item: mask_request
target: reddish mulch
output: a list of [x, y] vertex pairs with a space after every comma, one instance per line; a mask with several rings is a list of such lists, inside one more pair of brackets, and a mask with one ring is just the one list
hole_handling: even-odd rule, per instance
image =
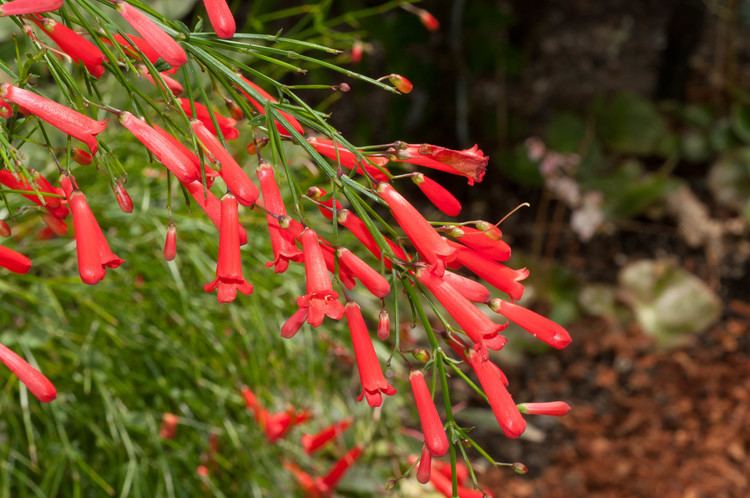
[[504, 449], [511, 461], [519, 456], [532, 470], [527, 476], [517, 477], [506, 471], [492, 471], [483, 478], [498, 498], [652, 498], [750, 498], [750, 308], [750, 304], [734, 300], [724, 322], [695, 339], [693, 344], [672, 351], [658, 351], [650, 339], [638, 330], [613, 331], [611, 326], [600, 323], [573, 330], [575, 340], [569, 352], [540, 356], [524, 367], [528, 380], [520, 399], [565, 399], [575, 406], [573, 412], [552, 427], [538, 417], [529, 420], [546, 433], [546, 440], [541, 443], [524, 442]]

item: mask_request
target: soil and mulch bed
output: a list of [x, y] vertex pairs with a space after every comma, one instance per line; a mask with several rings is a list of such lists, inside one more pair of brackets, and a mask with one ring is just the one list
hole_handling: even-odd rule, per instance
[[526, 381], [519, 399], [565, 399], [575, 407], [568, 416], [558, 420], [536, 417], [530, 420], [544, 437], [544, 441], [496, 444], [497, 450], [511, 461], [521, 459], [531, 468], [528, 476], [516, 477], [506, 471], [490, 471], [482, 479], [498, 498], [652, 498], [746, 498], [750, 496], [750, 310], [750, 303], [735, 300], [730, 303], [727, 315], [721, 323], [693, 340], [692, 344], [668, 351], [659, 351], [651, 340], [638, 329], [618, 330], [610, 324], [592, 322], [572, 330], [575, 340], [569, 351], [559, 354], [543, 355], [524, 363], [523, 372], [515, 372], [515, 377]]

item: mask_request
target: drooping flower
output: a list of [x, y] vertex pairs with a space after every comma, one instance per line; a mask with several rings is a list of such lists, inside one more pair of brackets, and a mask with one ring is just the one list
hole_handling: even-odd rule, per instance
[[[240, 75], [244, 83], [253, 90], [262, 100], [258, 100], [245, 90], [244, 88], [240, 87], [239, 90], [256, 110], [260, 115], [265, 115], [266, 111], [265, 106], [267, 102], [277, 103], [278, 101], [267, 92], [257, 85], [245, 77]], [[295, 117], [284, 111], [276, 109], [276, 112], [300, 135], [304, 135], [304, 129]], [[276, 122], [276, 129], [283, 135], [290, 136], [291, 132], [281, 122]]]
[[81, 165], [90, 165], [93, 161], [93, 156], [88, 152], [78, 147], [73, 149], [72, 158], [75, 162]]
[[300, 297], [297, 301], [299, 307], [308, 309], [307, 323], [314, 327], [320, 326], [326, 316], [335, 320], [340, 319], [344, 313], [344, 306], [340, 303], [338, 293], [333, 290], [331, 279], [325, 261], [322, 249], [317, 235], [311, 228], [305, 228], [299, 237], [303, 250], [306, 279], [306, 295]]
[[[196, 202], [203, 210], [219, 231], [221, 224], [221, 202], [211, 191], [206, 189], [200, 181], [195, 181], [190, 183], [184, 184], [185, 188], [191, 195]], [[239, 226], [239, 237], [240, 245], [244, 245], [247, 241], [247, 234], [243, 226]]]
[[24, 255], [6, 247], [0, 245], [0, 266], [9, 270], [15, 273], [23, 274], [28, 273], [32, 265], [32, 263], [30, 259]]
[[172, 413], [163, 413], [159, 436], [163, 439], [174, 439], [178, 425], [180, 420], [179, 416]]
[[455, 273], [448, 271], [446, 271], [443, 278], [457, 291], [465, 298], [472, 302], [479, 303], [487, 303], [491, 297], [490, 292], [485, 286], [480, 283]]
[[269, 414], [263, 405], [258, 401], [256, 396], [250, 388], [246, 386], [243, 386], [241, 392], [247, 408], [252, 412], [256, 421], [261, 428], [265, 430]]
[[200, 120], [192, 120], [191, 125], [193, 131], [205, 148], [221, 166], [219, 173], [229, 189], [241, 204], [247, 206], [252, 206], [260, 195], [259, 190], [241, 167], [232, 156], [222, 145], [219, 141]]
[[381, 309], [379, 316], [377, 331], [377, 338], [383, 341], [387, 340], [390, 334], [390, 317], [386, 309]]
[[0, 96], [7, 101], [16, 104], [27, 112], [36, 116], [62, 131], [86, 144], [94, 155], [99, 147], [95, 137], [107, 127], [106, 121], [97, 121], [70, 108], [33, 92], [5, 83], [0, 88]]
[[[470, 473], [466, 464], [461, 461], [457, 461], [455, 467], [455, 473], [459, 486], [464, 486], [470, 478]], [[436, 471], [449, 479], [452, 479], [453, 471], [450, 462], [437, 461], [433, 463]]]
[[413, 85], [411, 81], [407, 78], [401, 75], [393, 73], [387, 76], [387, 77], [390, 82], [400, 93], [405, 94], [409, 94], [413, 89]]
[[[350, 211], [346, 209], [341, 209], [337, 216], [337, 222], [349, 230], [378, 260], [383, 259], [382, 251], [374, 237], [362, 220]], [[407, 261], [409, 259], [403, 250], [394, 242], [386, 237], [384, 238], [395, 256], [403, 261]], [[389, 258], [385, 258], [384, 263], [388, 269], [392, 268], [392, 264]]]
[[192, 160], [179, 148], [175, 146], [174, 142], [164, 136], [164, 131], [160, 132], [155, 128], [150, 126], [142, 119], [136, 117], [128, 112], [123, 112], [119, 118], [121, 124], [126, 128], [166, 167], [175, 175], [180, 182], [187, 185], [192, 182], [201, 180], [201, 173]]
[[347, 268], [353, 277], [357, 278], [375, 297], [383, 298], [390, 293], [390, 285], [385, 277], [366, 263], [351, 251], [345, 248], [341, 248], [337, 250], [337, 254], [343, 266]]
[[423, 484], [426, 484], [430, 479], [432, 467], [432, 455], [430, 451], [426, 445], [424, 445], [419, 460], [417, 468], [416, 477], [418, 481]]
[[319, 488], [315, 478], [295, 464], [289, 461], [285, 460], [283, 464], [285, 469], [292, 474], [300, 487], [303, 490], [305, 498], [322, 498], [323, 494]]
[[500, 350], [508, 340], [498, 333], [508, 326], [495, 323], [465, 297], [455, 290], [446, 279], [437, 276], [427, 269], [422, 268], [417, 271], [417, 278], [435, 297], [475, 344], [483, 344], [491, 349]]
[[53, 401], [57, 395], [55, 386], [43, 374], [33, 367], [22, 358], [4, 345], [0, 343], [0, 360], [29, 390], [39, 401], [47, 403]]
[[345, 419], [329, 426], [315, 434], [304, 434], [301, 439], [302, 446], [307, 454], [311, 455], [320, 449], [347, 430], [352, 424], [352, 419]]
[[311, 418], [312, 414], [308, 410], [297, 411], [291, 407], [285, 411], [267, 415], [264, 431], [267, 438], [272, 443], [277, 441], [286, 435], [292, 428], [305, 422]]
[[563, 416], [570, 412], [571, 408], [568, 403], [561, 401], [555, 401], [553, 402], [523, 403], [518, 405], [519, 410], [522, 414], [556, 416]]
[[419, 9], [418, 14], [420, 21], [428, 31], [434, 32], [439, 30], [440, 24], [433, 14], [428, 11], [424, 9]]
[[[430, 481], [437, 491], [447, 498], [454, 496], [452, 490], [452, 482], [451, 477], [439, 472], [432, 472]], [[477, 490], [459, 486], [457, 494], [458, 498], [492, 498], [492, 495], [484, 491]]]
[[198, 155], [167, 131], [157, 125], [153, 125], [153, 129], [190, 161], [193, 165], [195, 171], [197, 171], [200, 175], [205, 176], [206, 187], [211, 188], [214, 182], [216, 177], [220, 176], [219, 173], [210, 167], [207, 161], [202, 162]]
[[235, 20], [229, 7], [226, 0], [204, 0], [204, 4], [211, 24], [216, 34], [219, 38], [228, 39], [232, 38], [236, 31], [236, 25]]
[[405, 148], [399, 150], [395, 160], [430, 168], [466, 177], [470, 186], [477, 182], [481, 182], [484, 176], [489, 159], [475, 144], [472, 148], [461, 150], [454, 150], [429, 144], [406, 144]]
[[61, 236], [65, 236], [68, 231], [68, 226], [66, 222], [62, 219], [48, 212], [43, 215], [43, 220], [47, 227], [54, 235]]
[[286, 231], [281, 225], [280, 221], [287, 215], [285, 206], [275, 176], [273, 167], [266, 163], [261, 163], [256, 171], [263, 197], [263, 206], [266, 212], [266, 217], [271, 244], [274, 256], [274, 261], [265, 264], [269, 267], [273, 265], [275, 273], [283, 273], [288, 267], [290, 261], [299, 261], [303, 260], [303, 255], [291, 240], [284, 235]]
[[143, 12], [135, 7], [121, 0], [115, 0], [117, 10], [133, 29], [141, 35], [148, 45], [158, 50], [160, 57], [171, 66], [174, 68], [180, 67], [187, 62], [187, 56], [185, 52], [179, 44]]
[[396, 389], [388, 383], [384, 376], [365, 323], [359, 305], [353, 302], [348, 302], [345, 307], [345, 314], [348, 324], [363, 391], [357, 399], [361, 400], [364, 396], [371, 407], [376, 407], [382, 405], [382, 394], [391, 395], [396, 394]]
[[529, 273], [527, 269], [523, 268], [518, 270], [510, 268], [500, 263], [493, 261], [470, 249], [463, 248], [459, 248], [455, 255], [457, 263], [465, 267], [477, 276], [499, 290], [505, 293], [515, 301], [520, 300], [523, 295], [524, 287], [520, 282], [528, 277]]
[[446, 263], [452, 260], [456, 250], [447, 243], [414, 206], [413, 206], [389, 184], [383, 183], [378, 185], [377, 192], [389, 207], [396, 221], [406, 234], [414, 246], [427, 263], [433, 267], [436, 274], [441, 275], [444, 271]]
[[281, 336], [288, 339], [294, 337], [302, 326], [307, 321], [308, 311], [306, 308], [300, 308], [287, 319], [282, 326], [281, 331]]
[[132, 213], [134, 207], [132, 199], [124, 186], [122, 181], [118, 179], [118, 181], [114, 183], [113, 188], [116, 200], [121, 210], [125, 213]]
[[[160, 57], [160, 53], [143, 38], [132, 34], [122, 35], [116, 33], [113, 37], [127, 55], [135, 59], [142, 60], [144, 56], [152, 65], [157, 63]], [[104, 43], [109, 43], [109, 38], [104, 38]]]
[[378, 156], [364, 156], [362, 160], [352, 151], [335, 143], [330, 139], [323, 137], [309, 137], [307, 141], [318, 153], [347, 169], [354, 170], [359, 174], [364, 174], [365, 170], [374, 180], [382, 182], [388, 180], [388, 176], [378, 168], [384, 168], [389, 161], [386, 157]]
[[64, 0], [12, 0], [0, 5], [0, 16], [15, 16], [44, 13], [58, 10], [63, 6]]
[[425, 445], [433, 456], [443, 456], [448, 452], [450, 445], [443, 425], [423, 375], [421, 371], [415, 370], [410, 373], [409, 378], [422, 429], [424, 436]]
[[511, 248], [506, 242], [502, 240], [502, 233], [495, 225], [490, 225], [488, 230], [482, 230], [466, 226], [456, 227], [450, 227], [447, 234], [464, 245], [479, 253], [486, 258], [496, 261], [501, 262], [507, 261], [511, 255]]
[[233, 195], [228, 193], [221, 198], [221, 219], [219, 245], [219, 254], [215, 279], [203, 287], [206, 292], [217, 290], [217, 300], [221, 303], [228, 303], [234, 301], [238, 291], [249, 296], [253, 291], [253, 286], [244, 279], [241, 261], [238, 210], [237, 200]]
[[217, 112], [212, 112], [204, 105], [200, 103], [191, 101], [185, 98], [179, 98], [181, 107], [189, 118], [193, 117], [193, 106], [194, 104], [196, 117], [214, 136], [218, 135], [213, 119], [215, 119], [225, 140], [233, 140], [239, 137], [239, 132], [236, 127], [237, 123], [235, 119], [224, 116]]
[[441, 185], [433, 180], [420, 173], [411, 177], [413, 181], [425, 195], [435, 207], [448, 216], [458, 216], [462, 208], [461, 203], [446, 189]]
[[172, 77], [166, 72], [160, 72], [158, 80], [154, 78], [145, 65], [140, 64], [136, 67], [139, 74], [157, 88], [164, 87], [172, 93], [173, 95], [178, 96], [182, 94], [184, 89], [183, 85], [178, 81]]
[[27, 194], [23, 194], [24, 197], [38, 205], [44, 207], [54, 216], [61, 218], [65, 218], [68, 213], [68, 209], [63, 205], [59, 197], [44, 195], [45, 194], [54, 194], [58, 196], [63, 194], [62, 190], [50, 184], [49, 181], [35, 170], [30, 170], [31, 181], [19, 173], [14, 173], [6, 169], [0, 169], [0, 183], [11, 189], [30, 192]]
[[2, 118], [8, 119], [13, 116], [13, 110], [10, 104], [5, 101], [1, 98], [0, 99], [0, 117], [4, 117]]
[[361, 447], [356, 446], [350, 450], [333, 465], [329, 472], [318, 481], [318, 487], [322, 490], [323, 494], [328, 495], [334, 491], [340, 481], [348, 470], [356, 461], [361, 455], [363, 451]]
[[525, 330], [538, 339], [557, 349], [563, 349], [571, 343], [572, 339], [566, 329], [549, 319], [517, 304], [512, 303], [496, 298], [491, 301], [490, 306], [494, 311], [502, 315]]
[[170, 223], [167, 229], [163, 251], [163, 256], [166, 261], [171, 261], [175, 259], [176, 255], [176, 246], [177, 232], [176, 227], [174, 223]]
[[32, 20], [69, 56], [76, 62], [81, 62], [86, 68], [89, 73], [96, 78], [101, 77], [105, 70], [103, 63], [106, 62], [106, 58], [100, 49], [90, 41], [75, 31], [61, 23], [49, 18], [34, 17]]
[[498, 368], [493, 368], [493, 364], [487, 355], [487, 351], [475, 346], [467, 355], [468, 361], [475, 373], [487, 397], [491, 408], [504, 434], [510, 438], [519, 438], [526, 428], [526, 423], [507, 389], [506, 385], [498, 375]]

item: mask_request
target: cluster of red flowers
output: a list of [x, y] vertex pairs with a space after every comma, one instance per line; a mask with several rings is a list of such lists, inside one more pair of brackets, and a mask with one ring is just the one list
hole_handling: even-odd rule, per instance
[[[489, 159], [477, 146], [461, 151], [428, 144], [395, 143], [365, 152], [345, 147], [331, 138], [308, 136], [305, 144], [343, 169], [363, 176], [404, 233], [413, 251], [402, 241], [389, 240], [319, 187], [311, 188], [307, 197], [316, 202], [323, 216], [348, 230], [371, 254], [409, 286], [421, 285], [459, 326], [462, 334], [450, 329], [445, 342], [472, 368], [504, 433], [509, 437], [520, 437], [526, 426], [522, 413], [562, 414], [568, 409], [566, 404], [515, 404], [509, 392], [507, 378], [490, 357], [490, 351], [500, 351], [508, 340], [502, 333], [511, 321], [554, 348], [565, 348], [572, 340], [565, 329], [515, 302], [521, 299], [528, 271], [505, 266], [512, 252], [498, 226], [486, 222], [456, 223], [437, 228], [394, 187], [391, 167], [407, 164], [462, 176], [471, 184], [482, 181]], [[360, 398], [375, 408], [396, 391], [384, 374], [360, 307], [347, 293], [359, 283], [379, 300], [391, 292], [390, 280], [350, 250], [327, 241], [312, 228], [288, 216], [272, 164], [261, 161], [256, 171], [259, 188], [218, 137], [230, 140], [240, 137], [235, 125], [243, 114], [234, 108], [231, 119], [215, 113], [199, 102], [180, 98], [181, 109], [192, 118], [191, 129], [210, 166], [167, 131], [125, 111], [115, 111], [119, 121], [180, 182], [219, 230], [219, 251], [215, 279], [205, 285], [205, 292], [216, 291], [219, 303], [234, 302], [238, 293], [251, 294], [254, 287], [243, 276], [241, 249], [248, 237], [239, 220], [239, 206], [264, 210], [273, 256], [268, 266], [283, 274], [292, 262], [305, 266], [306, 292], [297, 299], [298, 310], [281, 326], [281, 336], [291, 339], [305, 323], [318, 328], [326, 318], [347, 321], [361, 384]], [[62, 172], [58, 189], [38, 174], [32, 178], [0, 170], [0, 183], [29, 193], [25, 196], [46, 209], [45, 221], [54, 233], [65, 233], [68, 210], [72, 211], [80, 278], [88, 285], [103, 280], [107, 268], [118, 268], [124, 261], [113, 253], [84, 195], [69, 172]], [[114, 0], [115, 8], [139, 35], [113, 36], [128, 56], [154, 63], [161, 59], [172, 68], [162, 73], [143, 72], [153, 83], [179, 94], [183, 85], [169, 74], [188, 61], [184, 48], [144, 13], [122, 0]], [[98, 151], [97, 136], [107, 128], [107, 121], [99, 121], [28, 90], [7, 83], [0, 87], [0, 98], [10, 113], [14, 105], [84, 143], [89, 149], [78, 154], [81, 161], [91, 161]], [[81, 62], [94, 77], [102, 76], [106, 59], [96, 46], [74, 31], [39, 14], [61, 7], [62, 2], [16, 0], [0, 5], [1, 15], [27, 15], [75, 61]], [[432, 458], [446, 455], [451, 444], [422, 372], [413, 370], [409, 377], [424, 436], [424, 446], [417, 474], [421, 482], [431, 481], [440, 490], [445, 488], [441, 471], [432, 474]], [[253, 398], [247, 403], [271, 442], [281, 438], [292, 427], [310, 418], [308, 412], [269, 413]], [[287, 467], [311, 496], [326, 496], [362, 449], [355, 448], [326, 476], [315, 480], [290, 463]], [[422, 173], [407, 173], [421, 191], [444, 215], [460, 215], [461, 204], [448, 190]], [[204, 1], [217, 36], [230, 38], [236, 29], [225, 0]], [[277, 100], [245, 77], [238, 89], [261, 115]], [[296, 141], [307, 132], [300, 122], [288, 112], [277, 110], [276, 129], [282, 138]], [[1, 349], [10, 367], [42, 399], [51, 399], [46, 385]], [[2, 247], [0, 264], [14, 271], [28, 272], [30, 261]], [[170, 223], [164, 247], [164, 259], [173, 260], [177, 252], [175, 225]], [[130, 212], [134, 206], [121, 181], [114, 186], [116, 198], [123, 211]], [[381, 310], [377, 336], [384, 340], [389, 336], [390, 320], [385, 308]], [[403, 93], [411, 92], [412, 83], [397, 74], [386, 77]], [[505, 295], [505, 299], [494, 297], [484, 284], [455, 272], [464, 269]], [[229, 191], [219, 199], [210, 190], [219, 176]], [[338, 429], [307, 441], [304, 447], [313, 449]], [[477, 304], [484, 304], [508, 321], [497, 323]], [[342, 283], [341, 294], [334, 287], [334, 282]], [[424, 24], [432, 29], [436, 24], [427, 19]]]

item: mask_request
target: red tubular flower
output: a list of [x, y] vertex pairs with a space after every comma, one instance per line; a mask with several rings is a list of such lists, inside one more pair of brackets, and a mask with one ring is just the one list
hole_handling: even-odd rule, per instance
[[[347, 209], [343, 209], [338, 212], [337, 220], [339, 224], [345, 227], [378, 259], [384, 259], [381, 250], [374, 237], [370, 232], [365, 223], [358, 217]], [[396, 257], [404, 261], [408, 261], [408, 258], [401, 248], [387, 237], [383, 237], [389, 245]], [[384, 261], [387, 268], [392, 268], [392, 263], [387, 257]]]
[[39, 401], [47, 403], [56, 399], [57, 394], [54, 385], [40, 372], [29, 364], [17, 354], [2, 344], [0, 344], [0, 359], [6, 366], [29, 390]]
[[329, 272], [334, 273], [337, 271], [340, 279], [343, 285], [350, 290], [356, 286], [356, 282], [350, 270], [345, 266], [338, 262], [334, 248], [329, 244], [321, 239], [321, 249], [323, 250], [323, 254], [326, 266]]
[[162, 421], [159, 434], [161, 439], [174, 439], [179, 422], [180, 418], [176, 415], [172, 413], [164, 413], [162, 417]]
[[23, 274], [28, 273], [32, 265], [31, 259], [13, 250], [3, 246], [0, 246], [0, 266], [9, 270], [15, 273]]
[[217, 112], [211, 113], [206, 106], [197, 102], [192, 102], [184, 97], [179, 99], [182, 108], [188, 117], [193, 118], [192, 105], [195, 105], [195, 109], [196, 117], [213, 135], [217, 136], [218, 134], [213, 122], [212, 115], [218, 124], [221, 132], [225, 140], [233, 140], [239, 137], [239, 132], [236, 127], [237, 121], [231, 118], [226, 117]]
[[[199, 181], [195, 181], [190, 183], [184, 184], [185, 187], [199, 206], [203, 209], [216, 228], [220, 230], [221, 224], [221, 203], [217, 197], [211, 192], [203, 187], [205, 186]], [[239, 230], [239, 237], [240, 245], [244, 245], [247, 241], [247, 234], [244, 228], [240, 225]]]
[[159, 80], [155, 80], [145, 65], [138, 65], [137, 68], [139, 74], [157, 88], [162, 87], [166, 87], [173, 95], [177, 96], [183, 93], [184, 88], [180, 82], [173, 78], [166, 72], [159, 73]]
[[[142, 60], [144, 56], [152, 64], [156, 64], [160, 57], [159, 52], [152, 47], [145, 39], [132, 34], [128, 34], [124, 36], [116, 33], [113, 37], [127, 55], [135, 59]], [[109, 44], [109, 39], [104, 37], [104, 42]]]
[[366, 398], [368, 403], [372, 408], [382, 405], [382, 394], [391, 395], [396, 394], [396, 389], [390, 385], [384, 376], [365, 323], [359, 305], [353, 302], [348, 302], [345, 307], [345, 312], [350, 332], [353, 347], [363, 390], [358, 399]]
[[[257, 100], [242, 88], [239, 89], [240, 91], [250, 103], [255, 108], [259, 114], [264, 115], [266, 111], [265, 106], [265, 102], [279, 102], [267, 92], [257, 85], [240, 74], [243, 81], [259, 95], [261, 100]], [[284, 118], [295, 131], [301, 135], [304, 135], [304, 129], [297, 119], [293, 116], [281, 110], [275, 110], [279, 115]], [[276, 129], [283, 135], [290, 136], [291, 132], [282, 124], [276, 121]]]
[[68, 225], [61, 219], [48, 212], [43, 215], [43, 221], [54, 235], [61, 236], [65, 236], [68, 231]]
[[64, 218], [68, 213], [67, 209], [61, 205], [61, 199], [56, 197], [41, 195], [38, 194], [52, 194], [61, 195], [63, 191], [51, 185], [41, 174], [33, 170], [30, 171], [31, 181], [19, 174], [5, 169], [0, 169], [0, 183], [11, 189], [31, 192], [28, 194], [24, 194], [24, 197], [38, 205], [46, 208], [53, 214], [59, 217]]
[[511, 248], [506, 242], [502, 240], [502, 234], [498, 228], [490, 224], [491, 230], [481, 230], [465, 226], [457, 227], [451, 227], [448, 233], [462, 244], [472, 249], [488, 259], [500, 262], [507, 261], [511, 255]]
[[390, 318], [388, 313], [386, 309], [381, 309], [379, 316], [378, 326], [377, 331], [377, 338], [383, 341], [387, 340], [390, 334]]
[[498, 350], [502, 348], [507, 341], [499, 332], [505, 329], [508, 325], [497, 324], [452, 287], [448, 281], [435, 275], [427, 269], [422, 268], [417, 271], [417, 278], [435, 297], [475, 344], [484, 344], [491, 349]]
[[228, 303], [234, 301], [238, 291], [249, 296], [253, 291], [253, 286], [244, 279], [242, 269], [240, 250], [240, 238], [237, 199], [231, 194], [226, 194], [221, 200], [221, 218], [218, 261], [215, 279], [203, 287], [206, 292], [212, 292], [218, 289], [217, 298], [219, 303]]
[[235, 20], [229, 7], [226, 0], [204, 0], [204, 4], [211, 24], [216, 34], [219, 38], [228, 39], [233, 37], [236, 31], [236, 25]]
[[97, 121], [70, 108], [37, 94], [6, 83], [0, 86], [0, 96], [9, 102], [16, 104], [27, 112], [36, 116], [62, 131], [86, 144], [94, 155], [99, 147], [95, 137], [107, 127], [106, 121]]
[[294, 337], [302, 326], [307, 321], [308, 311], [306, 308], [300, 308], [287, 319], [282, 326], [281, 331], [281, 336], [284, 338], [290, 338]]
[[[470, 475], [468, 467], [461, 461], [456, 461], [455, 472], [459, 486], [463, 486], [469, 479]], [[452, 479], [452, 468], [449, 462], [443, 462], [437, 461], [434, 466], [436, 471], [440, 473], [449, 479]]]
[[348, 269], [352, 276], [356, 277], [375, 297], [383, 298], [390, 293], [390, 285], [384, 276], [374, 269], [353, 253], [345, 248], [338, 249], [337, 254], [342, 264]]
[[120, 0], [116, 0], [116, 8], [122, 16], [143, 38], [150, 46], [158, 50], [160, 57], [173, 68], [181, 66], [187, 62], [187, 55], [180, 45], [140, 10], [127, 3]]
[[490, 406], [504, 434], [510, 438], [519, 438], [526, 428], [526, 423], [502, 380], [497, 373], [499, 369], [493, 368], [492, 363], [488, 357], [487, 352], [476, 347], [467, 354], [468, 361], [479, 380], [481, 386], [487, 396]]
[[276, 442], [287, 434], [294, 426], [302, 424], [311, 418], [312, 413], [306, 410], [297, 412], [293, 407], [283, 412], [267, 415], [264, 431], [267, 438], [270, 442]]
[[417, 469], [416, 476], [419, 483], [425, 484], [429, 482], [432, 468], [432, 456], [430, 451], [425, 444], [425, 446], [423, 446]]
[[103, 64], [106, 60], [105, 56], [97, 46], [84, 37], [68, 27], [52, 19], [46, 18], [36, 17], [32, 19], [60, 48], [64, 52], [76, 62], [82, 62], [89, 73], [96, 78], [101, 77], [105, 70]]
[[413, 181], [425, 195], [435, 207], [448, 216], [457, 216], [460, 214], [462, 207], [459, 201], [446, 189], [441, 185], [433, 180], [420, 173], [412, 177]]
[[487, 303], [491, 298], [490, 291], [480, 283], [452, 272], [446, 271], [443, 278], [457, 291], [465, 298], [472, 302], [479, 303]]
[[113, 189], [115, 194], [116, 200], [121, 210], [125, 213], [132, 213], [134, 207], [132, 199], [121, 181], [118, 181], [114, 184]]
[[276, 273], [283, 273], [288, 267], [290, 261], [302, 261], [302, 254], [293, 243], [285, 235], [286, 230], [281, 227], [280, 220], [286, 216], [286, 209], [277, 183], [275, 179], [274, 169], [269, 164], [262, 162], [256, 170], [263, 196], [263, 205], [266, 211], [266, 217], [274, 258], [272, 262], [266, 263], [267, 267], [273, 266]]
[[[440, 472], [432, 472], [430, 481], [437, 491], [444, 495], [446, 498], [450, 498], [453, 496], [452, 489], [452, 480], [450, 476], [447, 476]], [[459, 486], [458, 491], [458, 498], [481, 498], [492, 497], [492, 495], [482, 491], [467, 488]]]
[[55, 11], [59, 9], [63, 6], [64, 0], [12, 0], [1, 5], [0, 6], [0, 16], [16, 16], [34, 14], [38, 14], [46, 12]]
[[379, 156], [364, 156], [367, 158], [361, 161], [355, 153], [335, 143], [330, 139], [323, 137], [310, 137], [306, 140], [318, 153], [348, 169], [353, 170], [360, 174], [364, 174], [363, 169], [378, 182], [388, 181], [388, 176], [381, 171], [378, 167], [384, 168], [389, 161], [387, 158]]
[[93, 156], [88, 152], [80, 148], [76, 147], [73, 151], [72, 155], [72, 159], [77, 163], [81, 165], [90, 165], [93, 161]]
[[350, 419], [346, 419], [333, 424], [319, 432], [313, 435], [308, 434], [304, 434], [301, 439], [301, 443], [305, 451], [309, 455], [311, 455], [344, 432], [351, 426], [352, 420]]
[[305, 498], [320, 498], [324, 495], [319, 488], [315, 479], [311, 475], [304, 471], [296, 465], [288, 461], [284, 461], [283, 465], [286, 470], [292, 474], [302, 490], [303, 490]]
[[396, 221], [410, 239], [417, 250], [427, 263], [434, 267], [434, 271], [440, 276], [444, 271], [446, 262], [452, 260], [456, 250], [448, 244], [446, 240], [441, 237], [424, 217], [402, 196], [390, 184], [382, 183], [378, 185], [377, 191], [380, 196], [388, 205]]
[[481, 182], [484, 176], [489, 159], [475, 144], [472, 148], [461, 150], [453, 150], [429, 144], [407, 144], [405, 149], [399, 151], [396, 160], [434, 169], [466, 177], [470, 186], [477, 182]]
[[192, 182], [201, 180], [201, 173], [192, 160], [180, 148], [176, 147], [174, 142], [165, 136], [166, 132], [158, 130], [150, 126], [142, 119], [136, 117], [128, 112], [124, 112], [119, 117], [120, 123], [132, 133], [157, 159], [175, 175], [180, 182], [187, 185]]
[[174, 223], [170, 223], [167, 230], [163, 252], [164, 259], [167, 261], [171, 261], [175, 259], [176, 255], [176, 242], [177, 234], [176, 227]]
[[502, 315], [525, 330], [538, 339], [557, 349], [563, 349], [571, 343], [572, 339], [566, 329], [554, 322], [524, 307], [496, 298], [490, 303], [490, 307], [496, 312]]
[[401, 75], [397, 74], [391, 74], [387, 76], [387, 77], [390, 82], [400, 93], [405, 94], [409, 94], [413, 89], [413, 85], [411, 81], [405, 77]]
[[428, 31], [434, 32], [439, 30], [440, 24], [433, 14], [428, 11], [423, 9], [419, 9], [418, 15], [421, 22]]
[[9, 237], [13, 234], [11, 228], [5, 220], [0, 220], [0, 236], [5, 237]]
[[555, 416], [563, 416], [570, 412], [571, 408], [568, 403], [560, 401], [553, 401], [555, 402], [523, 403], [518, 405], [519, 411], [523, 414]]
[[334, 464], [330, 471], [318, 481], [319, 489], [322, 489], [325, 495], [332, 493], [340, 481], [348, 470], [356, 461], [361, 455], [363, 451], [361, 447], [355, 446]]
[[257, 399], [254, 393], [247, 386], [243, 386], [241, 392], [248, 410], [252, 411], [256, 421], [261, 428], [265, 430], [269, 416], [269, 413]]
[[325, 190], [316, 186], [314, 186], [309, 188], [306, 194], [309, 197], [319, 202], [318, 209], [328, 220], [333, 220], [334, 204], [335, 202], [335, 209], [336, 213], [340, 212], [343, 208], [340, 202], [332, 197], [328, 199], [324, 199], [322, 198], [328, 194]]
[[306, 277], [306, 295], [297, 299], [298, 307], [308, 310], [307, 322], [314, 327], [321, 325], [325, 316], [337, 320], [341, 318], [344, 313], [344, 307], [338, 300], [339, 296], [333, 289], [330, 276], [325, 261], [322, 249], [317, 235], [312, 229], [306, 228], [299, 237], [302, 244]]
[[353, 44], [351, 50], [351, 62], [356, 63], [354, 64], [361, 62], [364, 51], [364, 45], [361, 41], [357, 40]]
[[423, 375], [422, 371], [411, 371], [409, 378], [415, 402], [419, 414], [422, 430], [424, 435], [425, 445], [433, 456], [443, 456], [448, 452], [450, 445], [441, 420]]
[[219, 176], [219, 173], [213, 169], [204, 161], [202, 165], [200, 158], [190, 149], [165, 130], [157, 125], [153, 125], [153, 129], [175, 148], [191, 162], [195, 171], [198, 171], [198, 175], [204, 175], [206, 185], [209, 189], [213, 185], [215, 178]]
[[252, 206], [260, 195], [260, 193], [255, 185], [241, 167], [219, 141], [200, 120], [192, 120], [191, 124], [193, 131], [208, 152], [220, 163], [221, 167], [220, 174], [227, 185], [228, 189], [234, 194], [239, 202], [246, 206]]
[[516, 270], [508, 267], [502, 264], [488, 259], [476, 252], [470, 249], [460, 249], [456, 251], [456, 262], [464, 266], [477, 276], [499, 290], [505, 293], [514, 300], [520, 300], [524, 291], [524, 286], [518, 283], [528, 277], [529, 273], [525, 268]]

